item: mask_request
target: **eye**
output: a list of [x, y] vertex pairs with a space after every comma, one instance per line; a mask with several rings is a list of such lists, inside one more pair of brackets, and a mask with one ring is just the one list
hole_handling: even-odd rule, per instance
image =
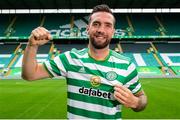
[[105, 24], [106, 28], [112, 28], [112, 24], [106, 24], [106, 26]]
[[98, 22], [94, 22], [93, 25], [94, 27], [98, 27], [99, 25], [99, 23]]

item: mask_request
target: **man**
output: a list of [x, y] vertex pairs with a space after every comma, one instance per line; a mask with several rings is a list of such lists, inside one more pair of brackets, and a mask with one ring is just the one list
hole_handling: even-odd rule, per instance
[[38, 64], [36, 60], [36, 54], [39, 46], [44, 44], [48, 42], [51, 38], [50, 34], [44, 27], [39, 27], [33, 30], [29, 39], [29, 41], [25, 51], [23, 60], [22, 77], [27, 80], [34, 80], [51, 77], [62, 76], [66, 77], [67, 81], [68, 89], [68, 98], [67, 102], [68, 114], [67, 112], [68, 118], [88, 119], [86, 118], [95, 119], [117, 119], [121, 118], [121, 106], [123, 105], [136, 111], [140, 111], [144, 109], [147, 103], [147, 98], [139, 83], [138, 78], [137, 72], [134, 64], [127, 58], [109, 49], [109, 45], [112, 37], [115, 31], [114, 27], [115, 25], [115, 19], [111, 11], [107, 5], [97, 5], [93, 10], [89, 18], [89, 22], [87, 28], [87, 32], [89, 36], [89, 44], [87, 48], [80, 50], [73, 49], [59, 55], [53, 60], [46, 61], [42, 64]]

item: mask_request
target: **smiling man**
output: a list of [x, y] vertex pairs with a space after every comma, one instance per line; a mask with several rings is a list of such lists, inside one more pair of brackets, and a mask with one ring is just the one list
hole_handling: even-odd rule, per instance
[[29, 39], [29, 41], [24, 54], [22, 70], [22, 77], [27, 80], [36, 80], [44, 78], [60, 76], [66, 77], [68, 89], [67, 109], [68, 109], [67, 117], [75, 119], [121, 119], [121, 106], [123, 105], [136, 111], [142, 111], [146, 106], [147, 102], [147, 98], [144, 92], [138, 79], [137, 71], [135, 65], [127, 58], [109, 49], [109, 45], [115, 31], [115, 19], [110, 9], [107, 5], [99, 5], [95, 6], [89, 18], [89, 22], [87, 28], [87, 32], [89, 36], [89, 43], [88, 47], [81, 50], [73, 49], [59, 55], [52, 60], [47, 61], [42, 64], [38, 64], [36, 58], [36, 54], [39, 46], [44, 44], [48, 42], [51, 38], [50, 33], [44, 27], [39, 27], [33, 30]]

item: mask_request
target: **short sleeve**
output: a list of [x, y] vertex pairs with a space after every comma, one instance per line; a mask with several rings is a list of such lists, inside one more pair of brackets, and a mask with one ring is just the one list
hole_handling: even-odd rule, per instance
[[135, 94], [141, 90], [142, 88], [140, 87], [142, 87], [140, 82], [139, 81], [138, 73], [136, 68], [135, 64], [131, 62], [128, 67], [127, 70], [128, 72], [128, 76], [126, 78], [126, 83], [123, 85], [126, 87], [130, 90], [131, 90], [132, 93]]
[[62, 76], [66, 77], [67, 73], [66, 67], [65, 67], [67, 62], [65, 56], [65, 54], [63, 53], [59, 55], [54, 58], [55, 59], [45, 61], [43, 64], [50, 75], [52, 77]]

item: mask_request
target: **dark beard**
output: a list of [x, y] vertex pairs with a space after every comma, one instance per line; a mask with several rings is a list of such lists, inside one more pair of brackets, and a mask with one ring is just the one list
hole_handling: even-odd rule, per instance
[[95, 41], [94, 38], [90, 38], [90, 41], [92, 45], [95, 49], [101, 49], [105, 48], [110, 44], [110, 40], [106, 39], [107, 40], [103, 43], [101, 44], [97, 44], [99, 43]]

